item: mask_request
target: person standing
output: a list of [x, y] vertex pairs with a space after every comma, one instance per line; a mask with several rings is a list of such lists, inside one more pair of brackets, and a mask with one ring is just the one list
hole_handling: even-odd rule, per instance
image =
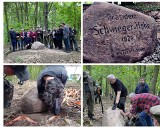
[[144, 78], [140, 78], [140, 81], [135, 90], [135, 94], [145, 93], [149, 93], [149, 87], [147, 83], [146, 85]]
[[58, 30], [57, 28], [57, 33], [56, 31], [57, 35], [57, 44], [59, 49], [62, 49], [62, 45], [63, 33], [63, 28], [62, 30], [60, 25]]
[[74, 46], [75, 51], [78, 51], [78, 47], [76, 39], [75, 35], [76, 37], [76, 30], [71, 28], [70, 26], [69, 30], [70, 28], [70, 43], [72, 51], [73, 49], [73, 44]]
[[83, 74], [83, 112], [84, 112], [86, 107], [88, 107], [88, 116], [91, 120], [95, 119], [92, 117], [94, 116], [93, 112], [94, 106], [94, 91], [95, 81], [87, 74], [88, 73], [84, 71]]
[[17, 42], [19, 50], [21, 49], [21, 41], [20, 34], [17, 30], [16, 34]]
[[26, 40], [25, 40], [27, 36], [27, 34], [23, 28], [20, 33], [21, 39], [21, 49], [23, 50], [24, 49], [26, 44], [25, 45]]
[[16, 33], [14, 30], [14, 28], [11, 28], [10, 33], [9, 31], [11, 40], [12, 45], [12, 49], [14, 53], [16, 48], [16, 42], [17, 44], [16, 40], [17, 42]]
[[95, 93], [95, 102], [97, 105], [97, 99], [99, 99], [99, 103], [101, 103], [101, 100], [102, 90], [100, 86], [96, 85], [97, 87]]
[[65, 46], [65, 51], [68, 53], [70, 53], [71, 49], [70, 48], [70, 44], [69, 35], [70, 33], [69, 28], [66, 24], [65, 26], [65, 23], [62, 23], [63, 31], [63, 38]]
[[17, 77], [20, 81], [18, 83], [19, 85], [23, 85], [23, 82], [29, 79], [30, 75], [28, 71], [27, 66], [23, 65], [4, 65], [4, 75], [5, 73], [4, 81], [4, 92], [3, 90], [4, 96], [4, 108], [9, 108], [11, 105], [12, 100], [13, 96], [14, 88], [13, 84], [12, 84], [6, 79], [5, 78], [7, 76], [9, 76], [16, 75]]
[[116, 96], [114, 102], [112, 109], [112, 110], [116, 110], [114, 109], [118, 108], [124, 111], [125, 113], [125, 106], [126, 98], [128, 91], [127, 93], [127, 89], [122, 82], [118, 79], [117, 80], [113, 74], [111, 74], [107, 76], [107, 78], [110, 84], [114, 91]]

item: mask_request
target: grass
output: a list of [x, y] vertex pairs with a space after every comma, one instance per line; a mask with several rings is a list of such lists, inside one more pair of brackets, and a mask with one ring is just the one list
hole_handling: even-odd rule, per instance
[[23, 62], [23, 58], [21, 56], [17, 56], [14, 61], [16, 63], [22, 63]]

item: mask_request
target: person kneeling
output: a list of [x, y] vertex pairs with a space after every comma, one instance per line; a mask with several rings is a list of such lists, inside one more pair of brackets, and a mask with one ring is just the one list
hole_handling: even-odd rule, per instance
[[53, 66], [49, 66], [47, 67], [43, 70], [42, 71], [39, 77], [37, 82], [38, 96], [49, 108], [52, 114], [56, 115], [60, 114], [60, 110], [61, 104], [63, 100], [63, 90], [65, 86], [65, 84], [67, 80], [67, 72], [64, 66], [55, 65]]
[[151, 107], [158, 105], [160, 105], [160, 98], [152, 94], [148, 93], [144, 93], [138, 94], [132, 93], [129, 95], [129, 99], [130, 97], [132, 107], [130, 111], [125, 113], [122, 111], [121, 110], [122, 115], [126, 116], [130, 115], [134, 115], [138, 114], [138, 120], [139, 121], [135, 122], [135, 126], [153, 126], [153, 122], [152, 115], [149, 110], [150, 110]]
[[31, 49], [31, 44], [32, 46], [31, 42], [32, 44], [32, 39], [29, 34], [27, 34], [26, 41], [25, 45], [26, 43], [25, 48], [27, 49]]

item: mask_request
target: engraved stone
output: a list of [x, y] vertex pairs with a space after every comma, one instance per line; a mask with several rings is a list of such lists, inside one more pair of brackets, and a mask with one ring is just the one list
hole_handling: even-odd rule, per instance
[[84, 13], [83, 18], [83, 39], [84, 37], [83, 44], [83, 58], [84, 62], [97, 63], [123, 63], [136, 62], [140, 60], [144, 57], [149, 55], [154, 52], [155, 46], [156, 48], [157, 38], [157, 28], [155, 20], [149, 16], [148, 16], [136, 11], [116, 5], [108, 3], [100, 3], [96, 2], [91, 5]]

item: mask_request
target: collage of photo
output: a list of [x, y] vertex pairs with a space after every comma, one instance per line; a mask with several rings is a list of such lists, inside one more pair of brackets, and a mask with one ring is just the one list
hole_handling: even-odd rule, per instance
[[2, 1], [3, 5], [3, 115], [3, 127], [10, 126], [37, 127], [132, 127], [144, 127], [152, 126], [156, 127], [160, 126], [160, 2], [135, 2], [107, 1], [102, 2], [97, 1], [93, 2], [89, 1], [69, 2], [40, 1], [30, 2], [26, 1], [12, 2], [8, 2]]

